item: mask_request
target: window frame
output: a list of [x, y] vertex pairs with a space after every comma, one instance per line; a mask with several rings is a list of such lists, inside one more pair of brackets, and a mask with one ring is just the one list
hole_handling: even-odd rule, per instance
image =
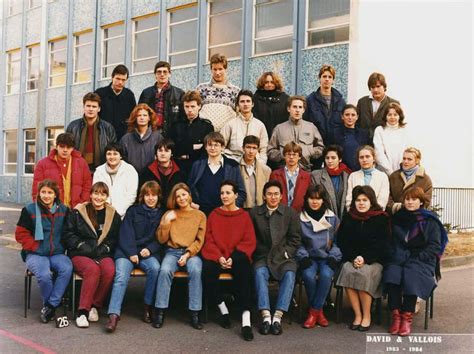
[[32, 4], [34, 0], [28, 0], [28, 10], [29, 10], [41, 7], [41, 2], [40, 0], [39, 4], [35, 5]]
[[[84, 84], [92, 82], [92, 67], [93, 69], [92, 63], [94, 59], [92, 57], [92, 53], [94, 38], [92, 38], [90, 42], [79, 44], [76, 43], [80, 36], [91, 33], [93, 35], [93, 29], [88, 29], [83, 31], [79, 32], [73, 34], [73, 84]], [[89, 68], [78, 70], [76, 69], [77, 59], [77, 49], [90, 45], [91, 65]], [[86, 72], [89, 71], [89, 81], [76, 81], [76, 74], [82, 72]]]
[[[34, 174], [34, 165], [35, 167], [36, 161], [36, 141], [37, 137], [36, 130], [35, 128], [28, 128], [23, 130], [23, 152], [24, 156], [23, 161], [22, 175], [26, 176], [30, 176]], [[28, 144], [33, 145], [34, 147], [34, 162], [27, 162], [27, 148]], [[27, 139], [26, 134], [27, 136], [27, 132], [34, 132], [35, 134], [33, 139]], [[33, 166], [32, 171], [33, 169], [33, 172], [26, 172], [26, 167], [29, 166]]]
[[[35, 44], [28, 45], [26, 49], [27, 53], [26, 74], [26, 84], [25, 91], [28, 92], [33, 92], [38, 90], [39, 81], [39, 77], [40, 53], [40, 44], [38, 43], [33, 43]], [[37, 59], [38, 63], [38, 69], [36, 73], [37, 75], [35, 79], [31, 79], [30, 76], [30, 62], [35, 59]], [[32, 48], [34, 48], [37, 47], [38, 49], [38, 54], [33, 56], [30, 52], [31, 52]], [[29, 84], [32, 82], [36, 82], [35, 88], [33, 89], [29, 89]]]
[[[105, 64], [105, 48], [106, 42], [113, 39], [122, 38], [123, 42], [123, 50], [125, 55], [125, 34], [126, 36], [125, 29], [125, 21], [118, 21], [101, 27], [102, 32], [101, 43], [101, 55], [100, 76], [100, 80], [105, 80], [109, 78], [106, 74], [108, 67], [114, 67], [120, 64], [124, 64], [125, 57], [124, 59], [123, 57], [121, 62], [113, 63]], [[123, 26], [123, 33], [117, 36], [105, 38], [105, 30], [118, 26]]]
[[[20, 2], [17, 0], [8, 0], [8, 12], [7, 17], [14, 16], [22, 13], [23, 11], [22, 1]], [[12, 4], [13, 2], [20, 3], [20, 10], [17, 12], [12, 12], [15, 7]]]
[[[6, 81], [5, 79], [6, 86], [6, 90], [5, 95], [11, 95], [20, 94], [21, 70], [21, 48], [16, 48], [6, 51], [5, 53], [7, 57], [6, 74]], [[11, 75], [12, 82], [10, 80], [10, 73], [13, 73], [12, 66], [16, 62], [18, 66], [19, 77], [18, 75], [18, 81], [13, 81], [13, 75]], [[18, 54], [18, 58], [14, 60], [11, 59], [13, 53]], [[12, 88], [16, 85], [18, 88], [16, 92], [12, 92]]]
[[[18, 133], [17, 129], [7, 129], [3, 131], [4, 137], [4, 156], [3, 171], [3, 175], [14, 176], [18, 175], [17, 174], [18, 162]], [[14, 142], [14, 144], [17, 148], [16, 153], [16, 157], [15, 162], [8, 162], [8, 153], [7, 146], [8, 142]], [[8, 173], [6, 167], [9, 166], [15, 166], [15, 172], [13, 173], [9, 172]], [[8, 140], [7, 138], [7, 134], [11, 132], [14, 137], [14, 140]]]
[[[172, 53], [170, 50], [171, 42], [171, 27], [174, 26], [195, 21], [196, 25], [196, 34], [199, 30], [197, 25], [198, 23], [199, 13], [198, 2], [194, 2], [188, 4], [168, 9], [167, 10], [168, 21], [167, 24], [167, 60], [173, 68], [173, 69], [178, 68], [185, 68], [197, 66], [198, 56], [198, 52], [197, 43], [195, 49], [188, 50], [177, 52]], [[190, 7], [196, 7], [196, 17], [192, 19], [171, 23], [171, 14], [174, 12], [185, 9]], [[171, 65], [171, 56], [184, 54], [194, 52], [196, 53], [195, 62], [190, 64], [178, 65]], [[197, 42], [197, 37], [195, 41]]]
[[[67, 64], [68, 66], [67, 59], [67, 37], [61, 37], [53, 39], [48, 41], [48, 88], [53, 88], [62, 87], [66, 86], [67, 82]], [[57, 53], [62, 51], [66, 52], [65, 53], [65, 69], [64, 73], [58, 74], [52, 74], [52, 62], [53, 64], [52, 56]], [[63, 49], [52, 50], [51, 47], [52, 44], [60, 41], [64, 41], [65, 45]], [[52, 78], [60, 77], [64, 75], [64, 84], [58, 85], [52, 85]]]
[[[46, 154], [49, 154], [50, 150], [48, 145], [51, 141], [53, 147], [55, 146], [55, 142], [58, 135], [65, 132], [64, 126], [52, 126], [50, 127], [46, 127], [45, 130], [45, 144]], [[49, 136], [48, 132], [51, 131], [57, 131], [59, 130], [60, 131], [55, 133], [53, 138], [49, 138]]]
[[[272, 39], [272, 40], [280, 38], [284, 38], [289, 35], [279, 35], [275, 36], [265, 37], [256, 38], [257, 18], [257, 6], [256, 0], [253, 0], [253, 5], [252, 9], [253, 13], [252, 40], [252, 57], [258, 57], [271, 55], [292, 52], [293, 48], [268, 52], [256, 53], [256, 41], [264, 39]], [[292, 17], [292, 26], [291, 24], [292, 29], [291, 36], [293, 36], [295, 29], [295, 25], [293, 22], [293, 15]], [[270, 2], [268, 3], [257, 5], [259, 6], [267, 6], [274, 5], [274, 3]], [[277, 0], [280, 2], [285, 0]]]
[[349, 43], [349, 39], [342, 41], [327, 43], [313, 45], [309, 45], [309, 37], [310, 33], [317, 32], [328, 29], [335, 29], [347, 27], [350, 32], [350, 0], [349, 1], [349, 12], [348, 14], [349, 18], [348, 22], [336, 25], [332, 25], [320, 27], [315, 27], [309, 28], [309, 2], [312, 0], [306, 0], [306, 7], [305, 30], [305, 35], [304, 48], [306, 49], [319, 48]]
[[[161, 26], [160, 12], [154, 12], [149, 14], [133, 18], [132, 19], [133, 22], [132, 26], [132, 45], [131, 49], [132, 57], [132, 64], [131, 71], [132, 75], [137, 75], [144, 74], [153, 73], [153, 67], [146, 71], [141, 71], [135, 72], [135, 63], [144, 61], [154, 59], [158, 62], [160, 46], [160, 42], [158, 44], [158, 50], [155, 56], [142, 58], [138, 59], [134, 58], [135, 52], [136, 39], [136, 35], [139, 34], [148, 32], [156, 30], [158, 31], [158, 37], [159, 41], [161, 40], [160, 32]], [[138, 31], [136, 30], [137, 22], [143, 19], [147, 18], [155, 16], [158, 18], [158, 27], [154, 27], [143, 30]]]
[[[214, 45], [210, 45], [211, 29], [211, 18], [232, 13], [239, 12], [241, 13], [241, 21], [244, 17], [242, 1], [240, 0], [236, 0], [240, 2], [241, 6], [240, 8], [231, 10], [224, 11], [218, 14], [211, 15], [211, 8], [212, 2], [208, 1], [207, 12], [207, 39], [206, 46], [207, 44], [206, 57], [206, 63], [210, 64], [209, 63], [210, 57], [210, 50], [214, 48], [230, 46], [236, 44], [240, 44], [240, 54], [242, 49], [242, 35], [240, 41], [226, 42], [223, 44]], [[237, 60], [242, 58], [241, 54], [236, 57], [227, 57], [228, 60]]]

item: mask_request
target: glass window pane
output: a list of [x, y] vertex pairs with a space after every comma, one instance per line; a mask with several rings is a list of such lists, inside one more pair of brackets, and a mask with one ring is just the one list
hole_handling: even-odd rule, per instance
[[221, 12], [228, 11], [240, 8], [242, 7], [242, 0], [213, 0], [210, 4], [210, 14], [213, 15]]
[[149, 17], [137, 19], [135, 22], [135, 31], [141, 31], [146, 29], [155, 28], [159, 26], [159, 17], [158, 15], [154, 15]]
[[292, 33], [293, 9], [293, 4], [291, 0], [284, 0], [277, 2], [272, 2], [267, 5], [256, 6], [256, 37], [258, 38]]
[[135, 35], [134, 52], [134, 59], [137, 59], [151, 57], [158, 57], [158, 47], [159, 37], [158, 30], [152, 30], [146, 32], [140, 33]]
[[149, 71], [153, 71], [154, 66], [156, 62], [156, 59], [148, 59], [150, 60], [146, 60], [135, 62], [134, 61], [133, 72], [136, 73]]
[[334, 43], [344, 41], [349, 41], [349, 26], [346, 27], [317, 31], [309, 33], [308, 44], [309, 46], [326, 44], [329, 43]]
[[66, 40], [60, 40], [58, 41], [50, 42], [50, 45], [51, 51], [57, 51], [62, 49], [66, 49]]
[[60, 75], [62, 76], [51, 77], [50, 80], [50, 87], [59, 86], [64, 86], [66, 82], [66, 75]]
[[177, 25], [170, 27], [170, 48], [169, 50], [171, 53], [176, 52], [188, 50], [196, 48], [197, 34], [196, 35], [197, 27], [197, 21], [190, 22]]
[[86, 46], [76, 48], [75, 59], [75, 69], [76, 71], [86, 69], [88, 69], [92, 67], [91, 47], [90, 45], [86, 45]]
[[239, 43], [237, 44], [230, 45], [224, 46], [220, 46], [209, 49], [209, 57], [217, 53], [225, 55], [227, 58], [231, 58], [240, 57], [241, 53], [241, 44]]
[[91, 81], [91, 70], [87, 70], [83, 71], [79, 71], [74, 73], [74, 82], [77, 83], [87, 82]]
[[104, 38], [109, 38], [117, 36], [124, 35], [124, 25], [117, 25], [115, 26], [114, 26], [107, 28], [104, 29]]
[[33, 130], [25, 130], [25, 140], [34, 140], [36, 135], [35, 132], [37, 131]]
[[109, 40], [105, 42], [104, 55], [104, 64], [108, 64], [121, 63], [124, 58], [124, 43], [123, 36], [115, 39]]
[[173, 23], [191, 19], [196, 18], [197, 18], [197, 6], [193, 6], [181, 9], [180, 9], [176, 11], [170, 12], [170, 23]]
[[175, 66], [194, 64], [196, 61], [196, 51], [191, 51], [193, 52], [186, 53], [170, 56], [170, 63], [172, 67]]
[[78, 45], [87, 44], [92, 42], [93, 38], [93, 33], [91, 32], [88, 32], [75, 36], [76, 40], [75, 44]]
[[[210, 24], [209, 45], [212, 46], [229, 42], [237, 41], [241, 40], [241, 30], [240, 30], [242, 23], [242, 12], [240, 11], [238, 12], [230, 13], [218, 16], [213, 17], [209, 18]], [[221, 30], [224, 28], [231, 28], [236, 30], [229, 31]]]
[[279, 51], [290, 49], [292, 48], [292, 37], [282, 37], [284, 38], [280, 38], [265, 40], [256, 41], [255, 46], [255, 54], [259, 54], [263, 53]]
[[310, 0], [308, 6], [308, 28], [324, 27], [332, 25], [336, 25], [341, 23], [345, 23], [349, 22], [350, 0]]

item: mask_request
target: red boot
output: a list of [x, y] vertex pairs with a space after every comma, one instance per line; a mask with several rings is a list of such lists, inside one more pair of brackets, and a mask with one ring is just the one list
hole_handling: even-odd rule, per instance
[[399, 309], [395, 309], [391, 311], [392, 319], [392, 321], [391, 325], [389, 329], [389, 333], [393, 335], [397, 335], [398, 334], [400, 330], [401, 316]]
[[317, 323], [320, 312], [321, 311], [311, 308], [310, 308], [308, 312], [308, 316], [303, 325], [303, 328], [307, 328], [307, 329], [315, 327], [316, 323]]
[[399, 335], [402, 336], [406, 336], [410, 335], [411, 331], [411, 326], [413, 318], [413, 312], [402, 312], [401, 315], [401, 322], [399, 331]]
[[321, 326], [322, 327], [326, 327], [330, 324], [329, 323], [327, 319], [324, 314], [323, 309], [322, 309], [320, 310], [319, 311], [319, 316], [317, 320], [317, 324]]

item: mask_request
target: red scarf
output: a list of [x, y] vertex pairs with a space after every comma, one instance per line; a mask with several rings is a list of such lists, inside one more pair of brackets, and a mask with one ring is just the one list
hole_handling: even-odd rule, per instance
[[388, 215], [385, 211], [381, 210], [369, 210], [366, 212], [362, 213], [358, 211], [354, 208], [349, 209], [349, 213], [353, 219], [361, 221], [365, 221], [375, 216], [382, 215], [388, 216]]
[[165, 109], [164, 95], [165, 91], [169, 89], [170, 84], [169, 83], [165, 84], [160, 91], [157, 86], [157, 91], [155, 97], [155, 106], [154, 108], [156, 116], [157, 122], [157, 128], [160, 129], [164, 124], [164, 107]]
[[337, 176], [341, 175], [344, 171], [351, 175], [352, 171], [352, 170], [347, 167], [344, 163], [340, 163], [338, 167], [334, 169], [331, 169], [326, 166], [326, 169], [329, 175], [332, 176]]

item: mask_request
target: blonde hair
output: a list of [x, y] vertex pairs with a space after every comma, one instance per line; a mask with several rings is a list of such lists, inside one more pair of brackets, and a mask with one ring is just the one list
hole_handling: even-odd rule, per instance
[[410, 153], [414, 154], [416, 163], [419, 164], [421, 160], [422, 156], [421, 151], [418, 149], [414, 147], [409, 147], [405, 149], [403, 153]]

